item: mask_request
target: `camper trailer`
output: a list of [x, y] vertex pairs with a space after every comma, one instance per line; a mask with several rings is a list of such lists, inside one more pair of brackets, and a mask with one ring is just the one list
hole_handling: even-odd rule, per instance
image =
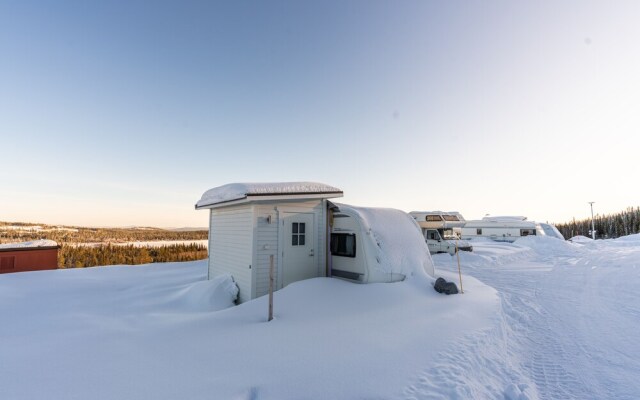
[[562, 234], [552, 225], [544, 223], [537, 223], [534, 221], [528, 221], [526, 217], [522, 216], [506, 216], [494, 217], [488, 216], [480, 220], [467, 221], [462, 228], [462, 238], [467, 240], [482, 237], [491, 239], [495, 241], [512, 242], [522, 237], [536, 235], [554, 237], [564, 240]]
[[408, 214], [402, 211], [393, 209], [356, 207], [342, 204], [335, 204], [330, 215], [331, 236], [330, 241], [330, 268], [332, 276], [362, 283], [389, 282], [401, 281], [418, 266], [430, 276], [434, 276], [434, 267], [429, 252], [422, 235], [420, 228]]
[[465, 220], [459, 212], [455, 211], [448, 212], [436, 211], [413, 211], [409, 213], [416, 221], [420, 227], [429, 248], [431, 254], [444, 253], [455, 254], [456, 248], [459, 250], [472, 251], [472, 247], [470, 243], [460, 239], [461, 228], [465, 225]]

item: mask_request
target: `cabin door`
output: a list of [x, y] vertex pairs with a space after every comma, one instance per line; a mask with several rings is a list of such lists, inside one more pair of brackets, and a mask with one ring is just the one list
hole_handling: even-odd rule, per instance
[[283, 278], [282, 285], [283, 287], [293, 282], [318, 276], [318, 269], [316, 260], [318, 249], [315, 249], [314, 224], [314, 213], [303, 213], [285, 212], [283, 216], [283, 254], [282, 252], [283, 260]]

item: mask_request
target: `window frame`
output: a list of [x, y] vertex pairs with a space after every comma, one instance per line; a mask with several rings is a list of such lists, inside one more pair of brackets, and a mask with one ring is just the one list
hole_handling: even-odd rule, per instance
[[306, 222], [292, 222], [291, 229], [291, 246], [306, 246]]
[[[357, 239], [355, 233], [336, 232], [331, 234], [330, 243], [330, 254], [333, 256], [353, 258], [356, 258], [357, 254]], [[340, 243], [336, 242], [337, 238], [346, 238], [349, 237], [353, 237], [352, 252], [347, 251], [339, 252], [339, 244]], [[345, 240], [345, 249], [348, 244]]]

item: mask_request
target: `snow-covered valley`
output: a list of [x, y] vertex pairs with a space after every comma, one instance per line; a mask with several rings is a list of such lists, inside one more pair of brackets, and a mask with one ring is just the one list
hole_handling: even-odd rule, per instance
[[[292, 284], [275, 294], [275, 320], [267, 322], [267, 298], [261, 298], [228, 309], [228, 288], [223, 283], [206, 281], [206, 261], [131, 266], [0, 274], [0, 399], [179, 399], [335, 399], [374, 398], [384, 399], [483, 398], [508, 399], [595, 398], [633, 399], [640, 393], [640, 350], [635, 334], [640, 329], [640, 296], [634, 291], [640, 282], [640, 235], [615, 240], [567, 242], [546, 238], [523, 238], [512, 244], [476, 241], [473, 253], [461, 252], [464, 294], [449, 296], [436, 293], [427, 280], [415, 279], [399, 283], [360, 285], [330, 278], [317, 278]], [[457, 259], [446, 254], [434, 256], [436, 275], [457, 282]]]

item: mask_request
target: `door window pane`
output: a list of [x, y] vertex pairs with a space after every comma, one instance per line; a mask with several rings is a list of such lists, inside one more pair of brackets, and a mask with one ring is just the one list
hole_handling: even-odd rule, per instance
[[295, 222], [293, 223], [292, 224], [292, 246], [304, 246], [305, 244], [305, 223], [301, 223]]

